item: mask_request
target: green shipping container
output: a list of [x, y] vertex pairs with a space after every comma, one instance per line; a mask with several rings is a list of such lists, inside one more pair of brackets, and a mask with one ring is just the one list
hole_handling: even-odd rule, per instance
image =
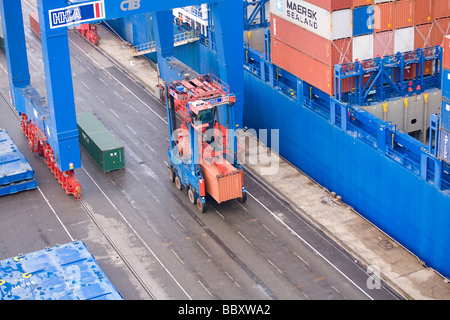
[[115, 170], [122, 169], [125, 167], [125, 160], [124, 147], [103, 125], [96, 117], [89, 112], [77, 113], [77, 122], [79, 133], [79, 140], [81, 145], [105, 173]]

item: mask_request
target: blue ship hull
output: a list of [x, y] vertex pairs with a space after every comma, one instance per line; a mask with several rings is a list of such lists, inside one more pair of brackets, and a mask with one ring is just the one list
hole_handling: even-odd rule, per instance
[[[443, 275], [450, 277], [450, 191], [443, 190], [416, 172], [403, 166], [348, 130], [344, 130], [322, 115], [265, 82], [252, 72], [245, 68], [244, 126], [257, 130], [262, 129], [280, 129], [279, 153], [284, 158], [323, 186], [341, 196], [343, 200], [375, 225], [412, 252], [420, 259]], [[218, 74], [217, 64], [214, 52], [196, 42], [174, 49], [177, 58], [201, 74], [210, 73]], [[151, 41], [151, 32], [147, 17], [143, 15], [127, 21], [123, 20], [110, 23], [111, 27], [133, 45]], [[128, 35], [127, 30], [136, 30]], [[148, 56], [152, 61], [155, 57]]]
[[321, 116], [300, 104], [257, 78], [249, 72], [245, 72], [245, 96], [244, 125], [256, 129], [280, 129], [279, 151], [281, 156], [326, 188], [337, 193], [349, 205], [379, 228], [411, 251], [429, 266], [446, 276], [450, 275], [449, 253], [450, 249], [450, 194], [437, 188], [359, 139], [337, 127]]

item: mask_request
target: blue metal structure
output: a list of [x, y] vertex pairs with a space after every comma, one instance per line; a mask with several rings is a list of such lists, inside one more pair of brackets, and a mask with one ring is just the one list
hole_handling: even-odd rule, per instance
[[[422, 93], [426, 88], [433, 87], [439, 88], [441, 83], [442, 67], [442, 53], [443, 51], [441, 46], [435, 46], [433, 47], [418, 49], [416, 51], [400, 53], [393, 55], [367, 60], [344, 64], [335, 66], [335, 93], [336, 99], [342, 102], [347, 102], [362, 106], [367, 104], [370, 101], [383, 101], [396, 96], [398, 97]], [[416, 78], [406, 80], [404, 76], [405, 67], [416, 64]], [[424, 76], [424, 62], [436, 60], [434, 72], [429, 76]], [[354, 91], [350, 92], [343, 91], [342, 86], [343, 81], [348, 80], [354, 82]], [[363, 80], [367, 74], [369, 76], [367, 82], [363, 84]]]
[[56, 246], [6, 259], [0, 261], [0, 300], [123, 300], [122, 296], [106, 276], [84, 243], [80, 241]]
[[[26, 48], [21, 5], [21, 0], [0, 0], [0, 11], [3, 26], [10, 85], [14, 105], [20, 115], [26, 115], [25, 128], [30, 123], [39, 130], [31, 130], [45, 134], [46, 141], [52, 152], [48, 158], [54, 160], [52, 171], [58, 169], [61, 177], [63, 172], [72, 172], [81, 166], [73, 88], [68, 41], [67, 27], [87, 22], [96, 22], [150, 12], [154, 13], [155, 32], [160, 73], [163, 80], [169, 81], [174, 79], [167, 79], [165, 59], [173, 55], [173, 18], [171, 9], [188, 5], [209, 4], [216, 33], [216, 43], [219, 63], [220, 77], [230, 85], [237, 98], [236, 111], [236, 119], [243, 119], [243, 75], [241, 68], [243, 61], [242, 53], [237, 50], [230, 50], [235, 43], [241, 43], [243, 36], [243, 19], [229, 19], [242, 13], [242, 0], [181, 0], [159, 1], [121, 0], [73, 1], [70, 6], [66, 0], [38, 0], [38, 8], [48, 101], [48, 105], [40, 102], [42, 108], [36, 107], [36, 92], [31, 85]], [[78, 184], [73, 193], [80, 197], [80, 189]], [[64, 186], [67, 182], [59, 180]], [[243, 123], [238, 120], [239, 126]]]
[[268, 27], [269, 23], [266, 17], [266, 6], [271, 0], [244, 0], [244, 30], [250, 30], [264, 28]]

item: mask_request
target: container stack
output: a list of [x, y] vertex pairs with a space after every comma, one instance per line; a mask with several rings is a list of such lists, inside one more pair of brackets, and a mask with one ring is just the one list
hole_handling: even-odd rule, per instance
[[22, 191], [34, 189], [38, 186], [34, 175], [34, 171], [28, 162], [13, 141], [6, 130], [0, 129], [0, 196], [12, 194]]
[[442, 91], [442, 101], [440, 123], [439, 148], [438, 146], [439, 157], [450, 163], [450, 35], [448, 35], [444, 37], [443, 46], [444, 50], [443, 57], [443, 68]]
[[[334, 95], [334, 65], [369, 59], [436, 45], [442, 45], [444, 36], [450, 33], [450, 0], [400, 0], [396, 1], [378, 0], [271, 0], [271, 48], [272, 62], [282, 68], [330, 95]], [[415, 64], [405, 70], [405, 79], [413, 79], [416, 75]], [[424, 68], [425, 74], [431, 74], [433, 70], [433, 61], [428, 61]], [[348, 91], [352, 90], [351, 82], [343, 83], [344, 90]]]

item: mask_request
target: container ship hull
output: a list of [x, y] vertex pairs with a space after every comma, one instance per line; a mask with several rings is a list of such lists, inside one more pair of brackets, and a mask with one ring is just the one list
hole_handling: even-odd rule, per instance
[[[450, 265], [448, 255], [450, 251], [450, 193], [432, 183], [425, 177], [399, 163], [362, 139], [351, 130], [345, 130], [339, 125], [330, 120], [330, 115], [325, 116], [314, 110], [304, 101], [292, 98], [289, 93], [261, 79], [261, 75], [248, 68], [244, 68], [244, 126], [253, 129], [279, 129], [279, 155], [323, 186], [341, 196], [343, 201], [414, 254], [428, 266], [434, 269], [446, 277], [450, 277]], [[218, 74], [217, 59], [214, 51], [200, 43], [194, 42], [175, 48], [175, 54], [178, 59], [201, 74], [210, 73]], [[151, 41], [151, 22], [149, 16], [143, 15], [115, 21], [108, 21], [108, 27], [133, 45]], [[450, 170], [446, 166], [442, 171], [448, 175]], [[148, 58], [155, 61], [155, 56], [148, 54]], [[278, 67], [265, 60], [266, 65]]]

